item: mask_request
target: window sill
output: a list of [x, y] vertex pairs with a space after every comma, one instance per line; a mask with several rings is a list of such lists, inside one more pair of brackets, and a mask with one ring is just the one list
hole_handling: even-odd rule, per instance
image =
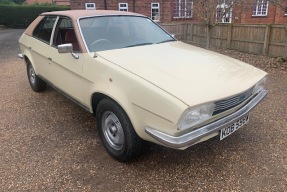
[[193, 19], [193, 17], [173, 17], [173, 20], [188, 20]]
[[253, 15], [251, 16], [255, 18], [258, 17], [262, 17], [260, 18], [264, 17], [267, 17], [269, 15]]

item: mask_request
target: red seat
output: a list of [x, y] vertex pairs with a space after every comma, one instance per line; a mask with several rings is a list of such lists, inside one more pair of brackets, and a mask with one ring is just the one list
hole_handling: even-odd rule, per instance
[[78, 42], [77, 41], [74, 30], [70, 30], [66, 32], [65, 35], [65, 43], [71, 43], [73, 46], [73, 50], [76, 51], [80, 51]]

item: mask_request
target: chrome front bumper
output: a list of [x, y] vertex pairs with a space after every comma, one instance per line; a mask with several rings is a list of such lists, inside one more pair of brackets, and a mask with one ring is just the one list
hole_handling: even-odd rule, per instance
[[245, 105], [237, 111], [223, 118], [190, 132], [180, 136], [172, 136], [148, 127], [145, 128], [145, 132], [152, 137], [164, 145], [168, 147], [177, 149], [182, 148], [184, 148], [192, 145], [197, 142], [202, 138], [219, 131], [224, 128], [227, 127], [243, 117], [247, 114], [266, 96], [268, 92], [268, 91], [264, 89], [261, 91], [252, 99]]

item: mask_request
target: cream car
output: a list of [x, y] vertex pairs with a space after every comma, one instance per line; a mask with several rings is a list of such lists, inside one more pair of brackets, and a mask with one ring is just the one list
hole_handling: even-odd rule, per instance
[[264, 88], [267, 74], [261, 70], [235, 59], [180, 42], [151, 20], [143, 15], [117, 11], [75, 10], [43, 13], [26, 29], [19, 41], [22, 53], [18, 55], [25, 60], [29, 82], [33, 90], [37, 92], [45, 91], [46, 84], [51, 85], [79, 105], [96, 116], [97, 127], [102, 141], [109, 154], [119, 161], [127, 161], [133, 158], [142, 151], [145, 141], [153, 142], [168, 147], [176, 149], [183, 149], [216, 136], [221, 140], [225, 138], [244, 125], [249, 121], [249, 112], [266, 96], [267, 92]]

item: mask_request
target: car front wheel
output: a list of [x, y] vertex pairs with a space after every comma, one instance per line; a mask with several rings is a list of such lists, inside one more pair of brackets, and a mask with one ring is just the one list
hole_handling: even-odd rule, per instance
[[134, 158], [140, 154], [142, 150], [143, 145], [143, 141], [136, 133], [128, 117], [124, 111], [117, 103], [113, 101], [108, 99], [103, 99], [99, 104], [97, 108], [96, 114], [97, 120], [97, 125], [100, 135], [102, 141], [106, 149], [110, 155], [119, 161], [124, 162], [128, 161]]
[[33, 90], [33, 91], [37, 92], [41, 92], [45, 90], [46, 88], [46, 82], [44, 82], [41, 78], [37, 76], [33, 67], [31, 63], [29, 62], [31, 61], [27, 61], [27, 74], [30, 85]]

